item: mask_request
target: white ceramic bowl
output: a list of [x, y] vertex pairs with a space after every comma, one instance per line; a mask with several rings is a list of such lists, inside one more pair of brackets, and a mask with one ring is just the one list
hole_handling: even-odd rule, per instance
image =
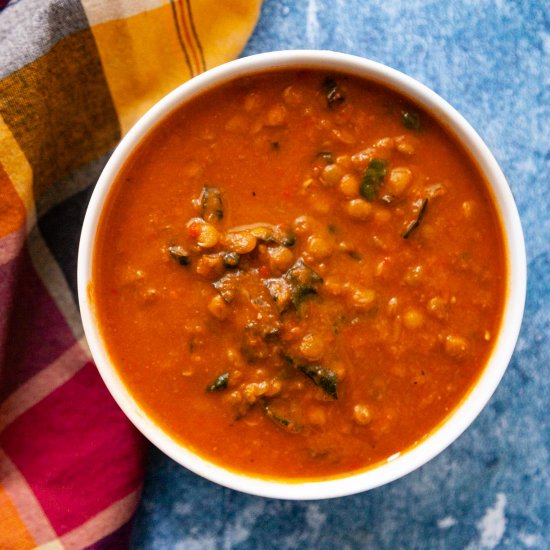
[[[82, 230], [78, 260], [78, 288], [81, 313], [86, 336], [94, 359], [103, 379], [114, 398], [126, 415], [148, 439], [174, 460], [196, 473], [223, 486], [260, 496], [290, 499], [318, 499], [336, 497], [362, 492], [395, 480], [421, 466], [446, 448], [470, 425], [491, 397], [506, 369], [513, 352], [522, 320], [526, 288], [526, 262], [523, 235], [519, 217], [511, 192], [503, 174], [489, 150], [479, 136], [458, 112], [430, 89], [402, 73], [372, 61], [350, 55], [324, 51], [284, 51], [261, 54], [237, 60], [207, 71], [176, 89], [161, 100], [140, 119], [120, 143], [104, 169], [90, 201]], [[169, 436], [147, 416], [129, 393], [110, 360], [101, 337], [87, 289], [91, 279], [93, 251], [99, 219], [113, 181], [128, 157], [149, 131], [180, 105], [203, 91], [239, 76], [280, 67], [308, 67], [346, 72], [382, 83], [413, 99], [453, 132], [470, 152], [489, 183], [504, 231], [508, 274], [505, 305], [501, 329], [483, 374], [464, 400], [432, 434], [415, 447], [364, 472], [325, 481], [299, 482], [270, 481], [228, 471], [194, 454]]]

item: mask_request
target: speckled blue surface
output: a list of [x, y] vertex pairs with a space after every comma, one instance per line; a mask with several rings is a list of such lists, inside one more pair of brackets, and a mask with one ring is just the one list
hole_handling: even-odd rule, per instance
[[243, 55], [272, 50], [299, 48], [324, 48], [361, 55], [397, 68], [429, 86], [455, 106], [484, 138], [504, 170], [517, 201], [525, 233], [528, 258], [528, 292], [524, 322], [513, 360], [490, 404], [457, 442], [421, 469], [382, 488], [351, 497], [306, 503], [262, 499], [223, 489], [188, 472], [154, 449], [133, 536], [134, 549], [173, 548], [182, 550], [300, 548], [437, 549], [550, 548], [550, 320], [548, 300], [550, 293], [550, 3], [546, 0], [308, 0], [265, 0], [259, 24]]

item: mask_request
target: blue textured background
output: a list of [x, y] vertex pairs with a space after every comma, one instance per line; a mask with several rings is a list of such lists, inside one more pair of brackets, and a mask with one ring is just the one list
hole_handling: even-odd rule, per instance
[[157, 450], [152, 450], [149, 470], [133, 536], [134, 549], [171, 548], [183, 550], [296, 548], [339, 549], [435, 549], [550, 548], [550, 346], [549, 342], [550, 250], [550, 151], [550, 5], [549, 1], [473, 0], [264, 0], [260, 21], [243, 55], [272, 50], [300, 48], [332, 49], [364, 56], [397, 68], [431, 87], [459, 110], [487, 142], [505, 172], [517, 201], [526, 237], [529, 279], [525, 318], [516, 351], [506, 375], [487, 408], [457, 442], [423, 468], [387, 486], [352, 497], [306, 503], [261, 499], [218, 487], [181, 468]]

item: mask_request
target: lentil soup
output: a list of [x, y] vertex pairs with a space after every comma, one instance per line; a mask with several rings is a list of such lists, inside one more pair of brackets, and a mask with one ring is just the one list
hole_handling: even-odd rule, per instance
[[403, 451], [425, 438], [463, 399], [482, 372], [500, 325], [506, 282], [503, 238], [495, 208], [482, 175], [460, 144], [428, 113], [387, 87], [346, 74], [309, 70], [281, 70], [238, 78], [191, 99], [149, 133], [118, 175], [101, 218], [94, 254], [91, 293], [105, 346], [116, 368], [132, 395], [152, 419], [175, 439], [208, 460], [232, 470], [275, 479], [320, 479], [362, 470]]

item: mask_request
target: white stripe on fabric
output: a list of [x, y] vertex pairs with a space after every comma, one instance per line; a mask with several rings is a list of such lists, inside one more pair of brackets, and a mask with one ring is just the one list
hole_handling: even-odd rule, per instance
[[92, 26], [112, 20], [124, 19], [140, 13], [153, 10], [165, 4], [169, 3], [169, 0], [110, 0], [108, 3], [103, 0], [80, 0], [83, 6], [89, 21]]
[[48, 366], [33, 376], [8, 396], [0, 406], [0, 433], [10, 424], [22, 414], [31, 408], [73, 377], [90, 359], [90, 353], [85, 338], [72, 346]]
[[2, 54], [2, 63], [0, 63], [0, 80], [32, 62], [46, 53], [58, 42], [63, 38], [90, 27], [81, 3], [76, 0], [58, 0], [54, 2], [43, 0], [21, 0], [13, 4], [9, 3], [2, 11], [2, 24], [0, 28], [0, 50]]

